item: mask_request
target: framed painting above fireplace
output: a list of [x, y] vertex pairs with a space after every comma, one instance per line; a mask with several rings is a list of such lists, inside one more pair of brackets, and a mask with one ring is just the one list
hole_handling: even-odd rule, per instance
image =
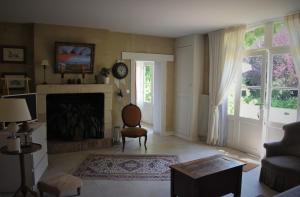
[[81, 43], [58, 42], [57, 42], [55, 42], [55, 57], [54, 72], [57, 73], [93, 73], [94, 58], [95, 44]]

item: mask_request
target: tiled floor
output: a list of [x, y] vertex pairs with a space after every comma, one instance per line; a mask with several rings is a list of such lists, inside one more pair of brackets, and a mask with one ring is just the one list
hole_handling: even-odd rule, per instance
[[[85, 158], [91, 153], [112, 154], [174, 154], [178, 155], [181, 162], [187, 161], [200, 158], [218, 153], [222, 153], [226, 152], [239, 157], [248, 158], [248, 155], [226, 148], [221, 148], [209, 146], [198, 142], [189, 142], [173, 136], [169, 136], [165, 137], [154, 134], [150, 134], [148, 138], [148, 151], [145, 153], [144, 148], [139, 148], [137, 139], [128, 139], [126, 145], [125, 152], [122, 153], [120, 144], [111, 148], [94, 151], [90, 151], [70, 153], [49, 155], [49, 166], [44, 176], [45, 177], [58, 172], [63, 172], [72, 173]], [[82, 197], [160, 197], [166, 197], [170, 196], [170, 181], [119, 181], [97, 180], [93, 179], [91, 180], [84, 180], [84, 184], [82, 190]], [[243, 174], [242, 197], [255, 197], [262, 194], [266, 197], [271, 197], [276, 193], [258, 182], [259, 171], [259, 167], [255, 169]], [[7, 197], [12, 194], [0, 194], [1, 197], [3, 196]]]

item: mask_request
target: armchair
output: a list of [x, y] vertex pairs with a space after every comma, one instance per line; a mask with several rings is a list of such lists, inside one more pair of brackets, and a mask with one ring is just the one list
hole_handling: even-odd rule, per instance
[[266, 157], [262, 160], [262, 164], [260, 176], [260, 182], [264, 183], [273, 189], [280, 192], [287, 190], [295, 186], [300, 185], [300, 122], [297, 122], [289, 124], [283, 126], [284, 136], [282, 140], [278, 142], [269, 143], [265, 143], [264, 146], [266, 149]]

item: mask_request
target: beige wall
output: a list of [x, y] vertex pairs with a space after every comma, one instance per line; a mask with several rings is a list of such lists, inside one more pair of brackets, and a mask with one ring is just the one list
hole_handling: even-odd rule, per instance
[[[121, 56], [121, 52], [135, 52], [146, 53], [169, 54], [174, 54], [174, 44], [175, 40], [171, 38], [156, 37], [130, 34], [113, 32], [107, 30], [87, 28], [39, 24], [22, 24], [0, 23], [0, 45], [17, 45], [26, 47], [26, 64], [6, 64], [0, 63], [0, 74], [7, 72], [26, 72], [37, 85], [43, 82], [43, 70], [40, 64], [42, 59], [48, 59], [51, 65], [47, 71], [47, 82], [55, 84], [61, 82], [59, 74], [54, 74], [52, 66], [54, 62], [54, 45], [55, 41], [85, 43], [92, 43], [96, 44], [95, 53], [95, 60], [94, 73], [86, 76], [86, 83], [94, 83], [94, 75], [98, 73], [102, 67], [111, 67]], [[173, 105], [174, 63], [169, 62], [167, 72], [168, 76], [167, 91], [167, 131], [173, 131]], [[120, 115], [120, 111], [123, 105], [129, 102], [128, 97], [121, 101], [114, 95], [113, 106], [113, 121], [115, 125], [121, 123]], [[123, 91], [130, 88], [130, 73], [125, 80], [126, 84], [122, 86]], [[64, 79], [73, 78], [79, 78], [81, 75], [66, 74]], [[124, 62], [129, 66], [131, 61]], [[112, 84], [114, 79], [110, 75]], [[33, 91], [36, 87], [32, 84]], [[114, 91], [117, 92], [116, 86]]]
[[24, 64], [8, 63], [1, 63], [0, 61], [0, 74], [13, 72], [14, 73], [26, 73], [29, 77], [34, 78], [33, 69], [33, 25], [31, 24], [18, 24], [4, 23], [0, 23], [0, 45], [3, 46], [22, 46], [26, 48], [26, 63]]

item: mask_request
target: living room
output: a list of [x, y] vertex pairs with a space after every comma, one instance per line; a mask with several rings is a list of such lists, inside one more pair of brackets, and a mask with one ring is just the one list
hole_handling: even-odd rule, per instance
[[[32, 0], [24, 2], [13, 1], [1, 2], [0, 11], [1, 78], [0, 121], [4, 122], [0, 132], [0, 196], [11, 196], [16, 192], [20, 197], [22, 193], [30, 193], [34, 196], [51, 195], [71, 196], [77, 193], [83, 196], [220, 196], [271, 197], [299, 185], [299, 135], [294, 132], [299, 129], [300, 111], [299, 84], [300, 56], [299, 52], [300, 2], [295, 0], [279, 1], [244, 1], [232, 0], [225, 3], [217, 1], [171, 1], [165, 0], [157, 2], [127, 0], [123, 1], [54, 1], [40, 2]], [[205, 179], [209, 173], [212, 183], [192, 193], [191, 183], [185, 186], [184, 179], [175, 173], [185, 167], [186, 162], [196, 162], [198, 172], [196, 180]], [[233, 174], [228, 177], [222, 173], [230, 170], [234, 173], [238, 168], [237, 181], [229, 181]]]

